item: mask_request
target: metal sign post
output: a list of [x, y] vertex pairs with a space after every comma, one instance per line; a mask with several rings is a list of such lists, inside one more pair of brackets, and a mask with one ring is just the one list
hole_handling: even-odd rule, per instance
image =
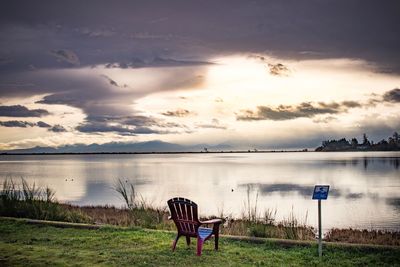
[[322, 225], [321, 206], [321, 200], [326, 200], [328, 196], [329, 189], [329, 185], [316, 185], [314, 189], [313, 195], [312, 199], [317, 200], [318, 200], [318, 233], [318, 251], [319, 257], [322, 257]]

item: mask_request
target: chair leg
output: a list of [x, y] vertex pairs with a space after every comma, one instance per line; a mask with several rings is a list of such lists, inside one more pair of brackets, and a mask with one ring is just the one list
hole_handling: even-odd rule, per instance
[[197, 256], [201, 256], [203, 243], [204, 241], [200, 238], [198, 236], [197, 241]]
[[189, 247], [190, 244], [190, 237], [188, 236], [186, 236], [186, 242]]
[[178, 241], [178, 240], [180, 237], [180, 235], [178, 234], [173, 242], [172, 247], [172, 251], [174, 251], [176, 247], [176, 245]]
[[214, 224], [213, 228], [213, 232], [215, 241], [214, 240], [215, 244], [215, 250], [218, 250], [219, 234], [219, 228], [220, 224]]
[[218, 250], [219, 234], [217, 231], [214, 236], [215, 246], [215, 250]]

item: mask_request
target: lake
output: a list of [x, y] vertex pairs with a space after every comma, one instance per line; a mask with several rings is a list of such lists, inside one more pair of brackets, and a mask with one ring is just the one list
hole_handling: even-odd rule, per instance
[[9, 177], [18, 182], [21, 177], [40, 186], [49, 186], [56, 191], [56, 198], [60, 201], [80, 205], [114, 205], [118, 207], [125, 205], [114, 189], [117, 179], [134, 183], [136, 193], [148, 202], [158, 206], [164, 206], [169, 198], [179, 196], [188, 198], [198, 203], [201, 215], [217, 215], [221, 214], [239, 216], [247, 210], [248, 200], [253, 208], [257, 201], [257, 209], [261, 216], [265, 210], [276, 210], [276, 217], [278, 221], [288, 217], [292, 213], [301, 221], [313, 226], [317, 226], [317, 201], [311, 199], [314, 184], [330, 184], [329, 199], [322, 202], [323, 225], [324, 230], [334, 227], [345, 228], [400, 230], [400, 152], [293, 152], [289, 153], [220, 153], [182, 154], [114, 155], [0, 155], [0, 182]]

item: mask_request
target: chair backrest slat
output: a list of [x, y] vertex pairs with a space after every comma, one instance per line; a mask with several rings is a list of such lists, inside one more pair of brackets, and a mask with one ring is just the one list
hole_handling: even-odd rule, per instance
[[[192, 211], [193, 207], [192, 206], [188, 206], [188, 211], [187, 209], [188, 215], [188, 220], [193, 220], [193, 218], [194, 220]], [[194, 232], [195, 231], [194, 226], [195, 225], [190, 225], [190, 231]]]
[[172, 219], [173, 219], [175, 224], [178, 229], [178, 231], [184, 234], [191, 234], [195, 235], [200, 224], [197, 213], [197, 204], [187, 199], [183, 198], [173, 198], [168, 201], [168, 205], [170, 209]]

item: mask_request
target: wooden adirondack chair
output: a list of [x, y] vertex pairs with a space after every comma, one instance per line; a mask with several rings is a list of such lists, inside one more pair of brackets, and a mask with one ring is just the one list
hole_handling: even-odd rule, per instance
[[[222, 219], [214, 219], [206, 221], [200, 221], [198, 218], [198, 213], [197, 204], [190, 200], [180, 197], [176, 197], [171, 199], [167, 201], [171, 214], [170, 218], [174, 221], [178, 231], [177, 235], [172, 245], [172, 251], [174, 251], [179, 238], [184, 235], [186, 238], [187, 245], [190, 245], [190, 238], [193, 237], [197, 238], [197, 255], [200, 256], [202, 252], [203, 243], [214, 235], [215, 243], [215, 250], [218, 250], [219, 228], [220, 224], [222, 223]], [[202, 225], [212, 225], [212, 228], [200, 227]]]

